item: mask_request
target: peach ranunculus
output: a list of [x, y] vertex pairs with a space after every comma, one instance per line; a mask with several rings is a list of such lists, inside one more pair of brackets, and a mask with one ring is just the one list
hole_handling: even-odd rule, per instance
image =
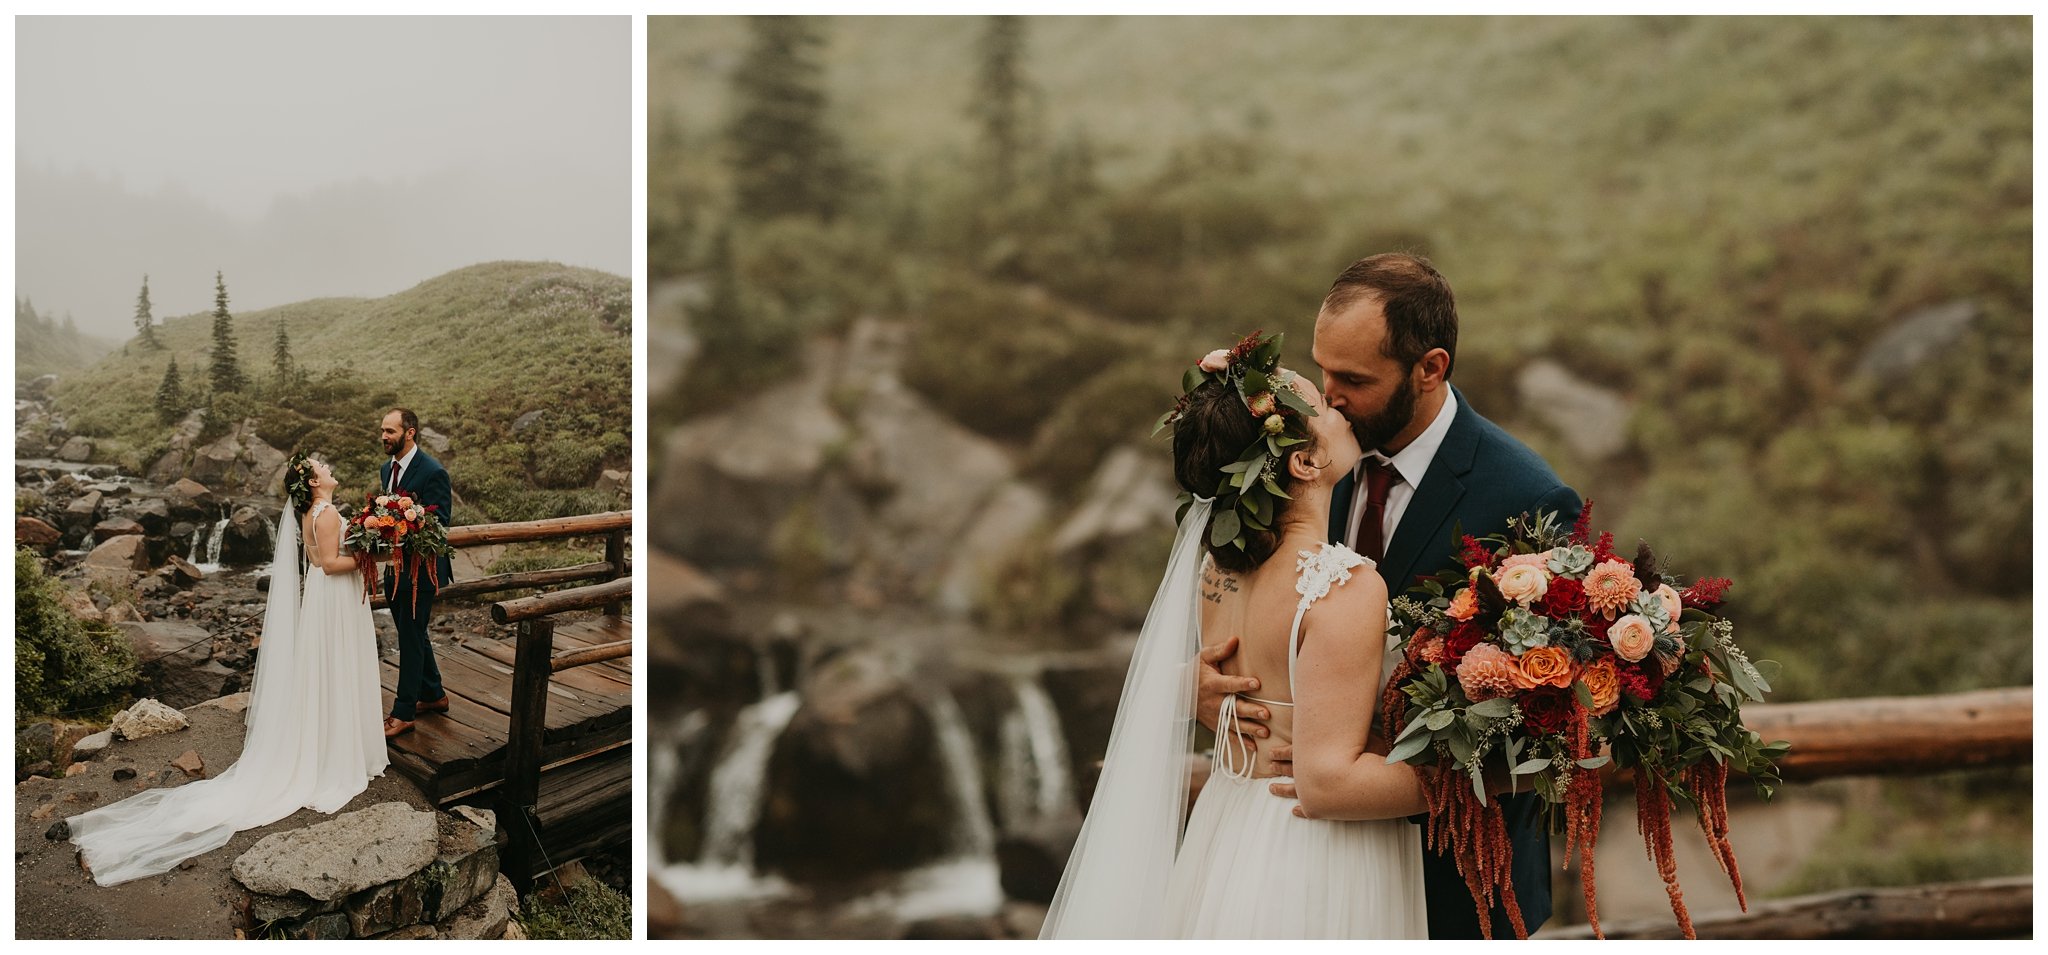
[[1228, 367], [1229, 359], [1229, 351], [1225, 349], [1218, 349], [1209, 353], [1198, 363], [1201, 370], [1212, 373], [1224, 371]]
[[1569, 652], [1560, 647], [1547, 645], [1530, 649], [1519, 658], [1519, 668], [1524, 690], [1543, 686], [1569, 688], [1574, 677], [1574, 663]]
[[1605, 657], [1582, 671], [1580, 678], [1586, 685], [1594, 704], [1589, 714], [1593, 716], [1602, 716], [1612, 712], [1618, 704], [1620, 693], [1618, 673], [1612, 660]]
[[1445, 613], [1453, 619], [1464, 621], [1472, 619], [1478, 612], [1476, 592], [1474, 588], [1468, 587], [1456, 593]]
[[1599, 561], [1586, 575], [1583, 584], [1589, 607], [1610, 617], [1633, 601], [1640, 591], [1640, 584], [1635, 577], [1632, 565], [1615, 559]]
[[1648, 619], [1636, 614], [1629, 614], [1620, 617], [1613, 622], [1608, 631], [1608, 638], [1618, 656], [1630, 662], [1639, 662], [1652, 651], [1655, 638], [1654, 630]]
[[1494, 573], [1501, 595], [1526, 607], [1544, 597], [1548, 588], [1549, 574], [1542, 566], [1526, 563], [1510, 566], [1504, 563], [1502, 568]]
[[1660, 584], [1652, 595], [1660, 601], [1668, 615], [1670, 621], [1666, 629], [1666, 633], [1677, 633], [1680, 628], [1679, 620], [1683, 610], [1680, 595], [1668, 584]]
[[1515, 658], [1504, 650], [1490, 644], [1479, 644], [1464, 654], [1456, 669], [1456, 676], [1467, 697], [1476, 702], [1510, 695], [1518, 689], [1519, 667]]

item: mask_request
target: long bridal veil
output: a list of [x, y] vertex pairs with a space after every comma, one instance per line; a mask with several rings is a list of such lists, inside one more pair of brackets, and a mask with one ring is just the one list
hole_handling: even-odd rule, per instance
[[1161, 938], [1169, 879], [1179, 843], [1188, 790], [1187, 758], [1193, 727], [1193, 661], [1199, 649], [1199, 577], [1212, 500], [1198, 497], [1181, 521], [1167, 566], [1133, 653], [1098, 785], [1042, 930], [1041, 938]]
[[240, 759], [218, 776], [170, 788], [156, 788], [67, 820], [71, 838], [96, 882], [111, 885], [169, 871], [185, 859], [224, 846], [237, 831], [274, 822], [300, 808], [303, 786], [296, 785], [306, 754], [297, 752], [303, 741], [297, 725], [305, 722], [306, 700], [294, 700], [300, 657], [299, 611], [301, 607], [299, 521], [289, 510], [279, 518], [268, 597], [246, 717], [247, 731]]

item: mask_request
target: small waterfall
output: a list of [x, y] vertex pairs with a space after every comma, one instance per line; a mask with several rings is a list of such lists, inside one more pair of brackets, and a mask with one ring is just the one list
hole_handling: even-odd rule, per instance
[[774, 744], [802, 703], [795, 691], [783, 691], [751, 704], [736, 715], [724, 756], [710, 774], [703, 847], [696, 863], [670, 865], [658, 873], [667, 887], [685, 902], [752, 897], [780, 894], [787, 886], [778, 879], [760, 877], [753, 870], [753, 833], [758, 823], [769, 764]]
[[894, 887], [848, 904], [853, 914], [886, 913], [903, 922], [955, 915], [977, 916], [992, 915], [1001, 909], [1004, 899], [995, 852], [996, 833], [988, 811], [977, 753], [960, 709], [951, 694], [941, 687], [924, 704], [934, 730], [950, 796], [956, 805], [953, 858], [906, 873]]
[[1075, 811], [1075, 799], [1065, 739], [1053, 703], [1035, 678], [1021, 675], [1010, 680], [1018, 705], [1003, 720], [1002, 807], [1005, 826], [1014, 832]]

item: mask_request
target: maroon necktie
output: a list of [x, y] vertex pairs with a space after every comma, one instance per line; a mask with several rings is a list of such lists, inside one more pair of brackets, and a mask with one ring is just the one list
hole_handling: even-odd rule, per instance
[[1365, 483], [1367, 495], [1358, 533], [1359, 543], [1358, 552], [1376, 562], [1382, 561], [1384, 554], [1383, 526], [1387, 500], [1390, 488], [1397, 475], [1391, 464], [1383, 462], [1376, 457], [1364, 458]]

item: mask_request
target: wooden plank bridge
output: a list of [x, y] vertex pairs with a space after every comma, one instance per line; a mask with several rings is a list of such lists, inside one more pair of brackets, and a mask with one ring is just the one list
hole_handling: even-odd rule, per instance
[[[494, 809], [511, 841], [503, 867], [519, 883], [598, 850], [630, 840], [632, 808], [632, 699], [631, 620], [623, 604], [631, 595], [630, 567], [625, 560], [625, 540], [632, 522], [629, 511], [540, 521], [449, 528], [449, 542], [458, 547], [593, 535], [606, 537], [606, 560], [574, 567], [506, 574], [452, 583], [441, 591], [443, 600], [561, 584], [596, 583], [492, 604], [494, 621], [518, 625], [514, 637], [460, 637], [455, 645], [435, 643], [435, 656], [450, 701], [447, 713], [422, 713], [412, 731], [390, 742], [392, 765], [438, 805], [471, 804]], [[382, 686], [387, 705], [398, 681], [396, 654], [382, 659]], [[593, 609], [601, 612], [585, 619], [555, 621], [552, 614]]]

